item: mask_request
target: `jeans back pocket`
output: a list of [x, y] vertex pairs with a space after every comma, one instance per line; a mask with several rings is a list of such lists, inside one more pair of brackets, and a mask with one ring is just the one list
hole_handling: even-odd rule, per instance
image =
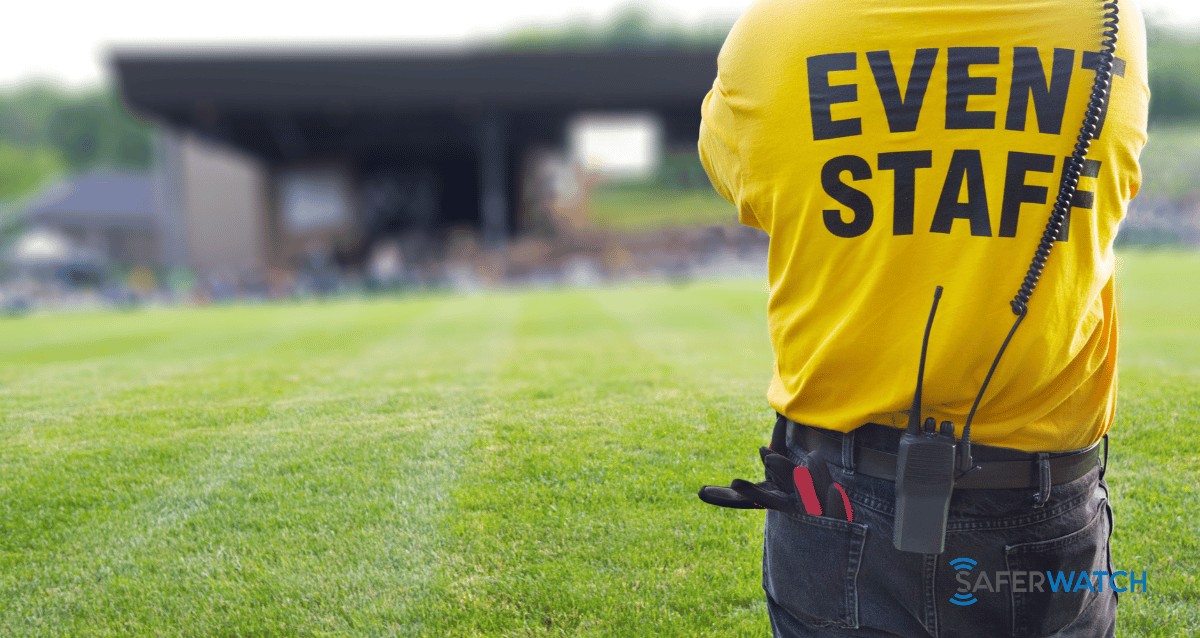
[[763, 586], [772, 599], [798, 619], [816, 627], [858, 628], [859, 624], [857, 580], [861, 565], [867, 530], [867, 525], [822, 516], [794, 515], [768, 510], [764, 535]]
[[1093, 601], [1101, 590], [1107, 593], [1108, 580], [1094, 574], [1108, 569], [1107, 547], [1109, 535], [1106, 502], [1102, 502], [1088, 523], [1081, 529], [1065, 536], [1049, 540], [1006, 546], [1006, 559], [1009, 572], [1027, 572], [1024, 587], [1011, 589], [1012, 611], [1012, 635], [1023, 638], [1051, 636], [1071, 624]]

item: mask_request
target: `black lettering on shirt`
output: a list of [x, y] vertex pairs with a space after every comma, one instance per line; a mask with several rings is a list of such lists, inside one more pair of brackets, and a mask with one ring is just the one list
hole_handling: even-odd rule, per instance
[[932, 150], [883, 153], [878, 154], [878, 169], [894, 171], [894, 194], [893, 235], [913, 235], [915, 200], [915, 173], [917, 168], [930, 168], [932, 164]]
[[[954, 219], [969, 219], [972, 236], [991, 237], [990, 221], [981, 155], [980, 150], [954, 150], [935, 212], [930, 232], [950, 234]], [[958, 202], [964, 179], [966, 183], [967, 202]]]
[[[1095, 192], [1082, 190], [1077, 187], [1072, 198], [1071, 206], [1086, 209], [1094, 209]], [[1080, 177], [1098, 178], [1102, 162], [1098, 160], [1089, 159], [1085, 158]], [[1063, 225], [1060, 231], [1058, 241], [1065, 241], [1069, 240], [1070, 216], [1070, 208], [1063, 220]], [[1068, 157], [1064, 159], [1062, 170], [1062, 178], [1065, 178], [1066, 171], [1070, 158]]]
[[817, 55], [807, 58], [807, 69], [811, 116], [814, 140], [822, 140], [861, 135], [861, 118], [853, 118], [842, 120], [831, 120], [831, 105], [839, 103], [855, 102], [857, 98], [857, 84], [830, 86], [828, 76], [830, 72], [852, 70], [857, 68], [856, 54], [847, 52]]
[[[1101, 59], [1101, 54], [1093, 51], [1083, 51], [1081, 59], [1081, 68], [1087, 70], [1098, 70]], [[1108, 105], [1111, 100], [1105, 100], [1100, 116], [1094, 136], [1094, 139], [1098, 139], [1102, 131], [1106, 116]], [[1125, 73], [1126, 61], [1120, 58], [1114, 58], [1113, 65], [1113, 75], [1119, 77], [1123, 77]], [[1115, 82], [1110, 82], [1109, 95], [1111, 96]]]
[[822, 167], [821, 178], [822, 186], [830, 197], [851, 209], [854, 218], [849, 222], [842, 221], [842, 210], [832, 209], [823, 210], [824, 223], [830, 232], [838, 237], [849, 238], [861, 235], [869, 229], [873, 222], [873, 205], [868, 195], [841, 182], [841, 172], [849, 171], [854, 181], [870, 179], [872, 174], [869, 164], [862, 158], [854, 155], [843, 155], [831, 159]]
[[995, 111], [967, 111], [969, 97], [973, 95], [995, 95], [997, 82], [996, 77], [972, 77], [969, 72], [969, 66], [979, 64], [999, 64], [999, 47], [950, 47], [948, 51], [946, 121], [946, 129], [995, 129]]
[[1025, 184], [1026, 173], [1032, 171], [1052, 174], [1056, 158], [1052, 155], [1034, 154], [1010, 151], [1008, 157], [999, 231], [999, 237], [1015, 237], [1018, 224], [1021, 203], [1046, 204], [1048, 188], [1043, 186]]
[[1014, 131], [1025, 131], [1029, 97], [1032, 93], [1039, 133], [1058, 135], [1061, 131], [1063, 116], [1073, 69], [1075, 51], [1068, 49], [1054, 48], [1051, 78], [1048, 84], [1037, 47], [1015, 47], [1013, 72], [1005, 128]]
[[870, 51], [866, 55], [883, 103], [891, 133], [916, 131], [923, 101], [938, 53], [938, 48], [924, 48], [916, 51], [904, 96], [901, 96], [897, 79], [889, 51]]

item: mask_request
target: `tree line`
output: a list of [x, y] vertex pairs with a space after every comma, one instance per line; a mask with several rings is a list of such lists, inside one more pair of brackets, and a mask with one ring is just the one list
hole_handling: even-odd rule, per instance
[[140, 170], [148, 169], [153, 162], [154, 150], [151, 125], [135, 117], [127, 110], [114, 90], [107, 88], [72, 90], [47, 84], [34, 84], [0, 95], [0, 202], [18, 199], [60, 174], [70, 174], [98, 166], [119, 167]]
[[1151, 92], [1150, 123], [1200, 122], [1200, 33], [1178, 31], [1150, 23], [1148, 27], [1149, 84]]

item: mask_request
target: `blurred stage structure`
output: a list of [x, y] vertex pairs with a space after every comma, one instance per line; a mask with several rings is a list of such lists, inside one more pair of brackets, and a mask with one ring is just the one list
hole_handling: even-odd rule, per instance
[[606, 49], [586, 52], [547, 51], [263, 50], [119, 51], [112, 57], [121, 92], [132, 111], [165, 126], [161, 163], [164, 174], [162, 253], [166, 264], [250, 271], [294, 265], [315, 249], [358, 264], [366, 261], [377, 242], [414, 232], [444, 242], [449, 228], [469, 226], [490, 246], [532, 231], [538, 223], [520, 211], [531, 154], [565, 147], [569, 122], [580, 113], [634, 113], [658, 117], [663, 148], [693, 148], [700, 123], [700, 106], [715, 77], [718, 48], [667, 49]]

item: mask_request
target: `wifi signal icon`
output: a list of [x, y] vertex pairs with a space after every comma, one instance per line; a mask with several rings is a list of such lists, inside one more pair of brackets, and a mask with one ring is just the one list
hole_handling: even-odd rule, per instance
[[[957, 572], [965, 572], [969, 573], [978, 563], [970, 558], [959, 558], [950, 562], [950, 565], [955, 568]], [[950, 602], [962, 606], [971, 605], [979, 600], [975, 598], [973, 593], [955, 593]]]

